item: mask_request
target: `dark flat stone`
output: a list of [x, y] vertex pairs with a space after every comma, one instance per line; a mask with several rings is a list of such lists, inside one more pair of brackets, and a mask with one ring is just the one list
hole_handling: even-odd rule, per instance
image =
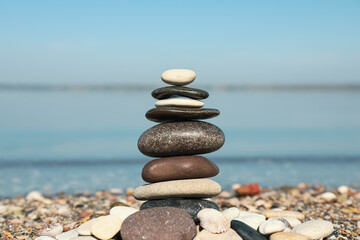
[[219, 173], [219, 169], [216, 164], [204, 157], [200, 156], [179, 156], [175, 157], [160, 158], [153, 160], [149, 162], [143, 167], [142, 172], [142, 177], [145, 181], [150, 183], [164, 181], [185, 179], [204, 178], [214, 177]]
[[177, 208], [169, 207], [156, 207], [136, 212], [126, 218], [122, 224], [120, 233], [122, 240], [137, 240], [141, 239], [152, 240], [190, 240], [194, 238], [197, 232], [195, 224], [191, 216], [185, 211]]
[[218, 116], [220, 113], [220, 111], [216, 109], [204, 108], [198, 108], [176, 107], [158, 107], [156, 108], [150, 109], [145, 115], [148, 120], [156, 122], [177, 121], [199, 120], [212, 118]]
[[183, 210], [190, 214], [190, 215], [196, 223], [200, 221], [196, 217], [199, 211], [205, 208], [210, 208], [218, 210], [220, 210], [218, 205], [215, 203], [211, 201], [200, 199], [166, 199], [164, 200], [150, 200], [146, 202], [141, 205], [140, 210], [142, 210], [157, 207], [165, 207], [165, 206], [178, 208]]
[[225, 136], [221, 129], [214, 125], [206, 122], [196, 121], [186, 121], [184, 122], [171, 122], [159, 124], [145, 131], [140, 137], [138, 141], [138, 148], [143, 154], [152, 157], [164, 157], [175, 156], [190, 155], [203, 154], [213, 152], [222, 147], [225, 141]]
[[164, 99], [177, 96], [181, 96], [188, 97], [194, 99], [206, 99], [209, 95], [209, 93], [203, 90], [199, 89], [186, 87], [180, 86], [172, 86], [168, 87], [164, 87], [156, 89], [152, 92], [152, 96], [157, 99]]
[[251, 227], [241, 221], [233, 220], [231, 222], [231, 228], [244, 240], [267, 240], [267, 238], [262, 235]]

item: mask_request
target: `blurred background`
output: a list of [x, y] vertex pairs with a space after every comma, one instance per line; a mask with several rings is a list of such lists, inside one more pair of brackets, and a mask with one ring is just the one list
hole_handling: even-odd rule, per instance
[[37, 190], [49, 194], [64, 191], [69, 193], [131, 187], [142, 184], [141, 169], [149, 159], [137, 150], [137, 140], [141, 133], [156, 124], [145, 119], [145, 112], [153, 107], [156, 100], [151, 97], [151, 90], [165, 85], [160, 78], [162, 71], [174, 68], [188, 68], [197, 72], [197, 79], [189, 86], [204, 89], [211, 94], [205, 101], [205, 107], [220, 109], [220, 116], [208, 121], [222, 128], [227, 140], [223, 148], [206, 156], [219, 165], [221, 172], [215, 179], [225, 188], [230, 188], [231, 184], [257, 182], [268, 187], [298, 184], [304, 182], [335, 187], [343, 184], [360, 187], [360, 169], [360, 2], [356, 0], [288, 1], [136, 1], [4, 1], [0, 1], [0, 196], [11, 196]]

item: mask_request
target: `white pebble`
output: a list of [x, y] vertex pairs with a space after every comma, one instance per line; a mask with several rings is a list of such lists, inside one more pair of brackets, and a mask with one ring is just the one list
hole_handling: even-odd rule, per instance
[[38, 237], [34, 240], [54, 240], [56, 239], [48, 236], [41, 236], [39, 237]]
[[200, 108], [204, 106], [204, 103], [200, 101], [191, 99], [181, 98], [169, 98], [171, 99], [166, 99], [157, 101], [155, 104], [156, 107], [185, 107]]
[[328, 202], [331, 202], [336, 200], [337, 198], [335, 194], [331, 192], [326, 192], [322, 194], [321, 193], [320, 198], [321, 198]]
[[301, 221], [296, 218], [292, 217], [279, 217], [275, 218], [270, 218], [267, 220], [277, 220], [285, 222], [282, 220], [286, 220], [290, 225], [290, 227], [294, 228], [296, 226], [301, 224]]
[[40, 192], [38, 191], [31, 191], [33, 192], [29, 192], [26, 197], [26, 200], [29, 201], [43, 201], [44, 199], [44, 198]]
[[227, 219], [231, 221], [232, 220], [239, 216], [240, 211], [239, 210], [239, 209], [235, 207], [231, 207], [231, 208], [226, 209], [222, 211], [222, 213]]
[[113, 215], [119, 217], [120, 220], [123, 221], [129, 216], [139, 211], [136, 209], [131, 207], [121, 206], [116, 206], [110, 209], [110, 215]]
[[91, 234], [91, 225], [98, 219], [96, 218], [85, 222], [82, 224], [76, 229], [79, 234], [79, 235], [86, 236], [90, 236]]
[[73, 229], [73, 230], [68, 231], [60, 234], [55, 237], [58, 240], [69, 240], [74, 237], [78, 236], [78, 231], [77, 233], [76, 229]]
[[321, 239], [326, 237], [330, 235], [333, 231], [333, 225], [331, 222], [323, 220], [313, 220], [301, 224], [297, 226], [290, 232], [295, 233], [296, 233], [304, 235], [311, 239]]
[[337, 189], [340, 194], [348, 194], [349, 190], [349, 187], [344, 185], [340, 186], [339, 185], [338, 189]]
[[168, 70], [162, 73], [161, 78], [165, 83], [173, 85], [186, 85], [194, 81], [196, 77], [196, 75], [194, 71], [186, 69], [170, 69], [172, 70]]
[[122, 222], [119, 217], [112, 215], [105, 215], [107, 216], [102, 216], [98, 218], [97, 219], [91, 226], [91, 233], [96, 237], [100, 239], [110, 239], [114, 236], [119, 232], [121, 228]]
[[213, 209], [209, 208], [205, 208], [198, 212], [197, 217], [200, 221], [200, 226], [204, 229], [212, 233], [221, 233], [225, 232], [230, 229], [230, 221], [227, 219], [225, 217], [220, 211]]
[[278, 232], [282, 232], [286, 229], [286, 225], [281, 221], [277, 220], [268, 220], [261, 222], [261, 223], [259, 227], [259, 232], [264, 235], [267, 235]]
[[257, 230], [261, 222], [265, 221], [266, 218], [263, 215], [254, 213], [247, 214], [243, 212], [244, 213], [240, 213], [240, 215], [236, 218], [233, 220], [237, 220], [242, 222], [253, 228], [255, 230]]
[[42, 230], [39, 234], [41, 236], [56, 236], [62, 233], [63, 231], [63, 226], [61, 225], [51, 225]]

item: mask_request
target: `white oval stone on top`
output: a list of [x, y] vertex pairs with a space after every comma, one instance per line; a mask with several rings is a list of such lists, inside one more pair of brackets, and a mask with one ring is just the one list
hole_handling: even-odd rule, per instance
[[166, 99], [157, 101], [155, 104], [156, 107], [187, 107], [196, 108], [200, 108], [204, 106], [204, 103], [200, 101], [191, 99], [181, 98], [172, 98], [170, 99]]
[[196, 77], [196, 73], [194, 71], [187, 69], [170, 69], [172, 70], [168, 70], [162, 73], [161, 78], [165, 83], [173, 85], [177, 85], [182, 86], [180, 85], [185, 85], [189, 84], [194, 81]]

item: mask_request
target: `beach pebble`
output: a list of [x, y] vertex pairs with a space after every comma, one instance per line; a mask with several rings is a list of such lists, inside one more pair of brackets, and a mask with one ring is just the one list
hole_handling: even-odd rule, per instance
[[1, 214], [5, 213], [8, 207], [3, 205], [0, 205], [0, 214]]
[[64, 232], [60, 234], [55, 237], [58, 240], [69, 240], [74, 237], [78, 236], [78, 231], [77, 233], [76, 229], [71, 230], [66, 232]]
[[236, 207], [232, 207], [228, 208], [222, 211], [222, 214], [230, 221], [234, 219], [239, 216], [240, 212], [238, 208]]
[[250, 183], [252, 184], [244, 185], [240, 185], [237, 189], [236, 187], [235, 191], [238, 196], [252, 196], [256, 195], [260, 193], [260, 187], [258, 183]]
[[283, 232], [286, 228], [286, 226], [282, 221], [276, 220], [265, 220], [267, 221], [263, 221], [259, 226], [259, 232], [264, 235], [269, 235], [273, 233], [279, 232]]
[[116, 216], [123, 222], [127, 217], [136, 212], [139, 211], [139, 210], [132, 207], [121, 206], [117, 206], [110, 209], [110, 215], [112, 215]]
[[91, 228], [91, 233], [96, 237], [100, 239], [110, 239], [116, 235], [120, 230], [121, 228], [122, 222], [119, 217], [112, 215], [105, 215], [107, 216], [102, 216], [92, 223]]
[[98, 219], [96, 218], [94, 219], [92, 219], [83, 223], [76, 229], [79, 234], [79, 235], [86, 236], [90, 236], [91, 234], [91, 225]]
[[222, 233], [227, 231], [230, 227], [230, 222], [220, 211], [213, 209], [206, 208], [202, 210], [197, 214], [197, 217], [200, 221], [200, 226], [204, 229], [212, 233]]
[[339, 186], [338, 189], [337, 189], [340, 194], [348, 194], [350, 192], [350, 188], [348, 186], [342, 185], [343, 186]]
[[270, 236], [269, 240], [308, 240], [308, 238], [302, 235], [293, 233], [289, 233], [279, 232], [280, 233], [275, 233]]
[[26, 200], [29, 201], [43, 201], [44, 199], [44, 198], [40, 192], [38, 191], [31, 191], [33, 192], [29, 192], [26, 196]]
[[204, 106], [204, 103], [198, 100], [182, 98], [172, 98], [170, 99], [158, 100], [155, 104], [156, 107], [185, 107], [196, 108], [200, 108]]
[[255, 230], [257, 230], [261, 222], [263, 222], [265, 220], [265, 216], [258, 214], [252, 214], [254, 215], [240, 216], [237, 217], [233, 220], [237, 220], [242, 222], [253, 228]]
[[159, 124], [145, 131], [140, 137], [138, 141], [138, 148], [143, 154], [152, 157], [163, 157], [202, 154], [209, 153], [217, 150], [222, 147], [225, 141], [225, 136], [221, 129], [214, 125], [206, 122], [198, 121], [187, 121], [183, 122], [168, 122]]
[[172, 97], [179, 96], [186, 97], [194, 99], [204, 99], [208, 97], [209, 93], [205, 91], [200, 89], [192, 88], [181, 86], [172, 86], [168, 87], [164, 87], [156, 89], [151, 93], [152, 96], [157, 99], [166, 99]]
[[98, 239], [92, 236], [76, 236], [78, 237], [74, 237], [69, 240], [96, 240]]
[[281, 221], [285, 223], [288, 223], [290, 226], [292, 228], [296, 226], [301, 224], [301, 221], [296, 218], [292, 217], [280, 217], [276, 218], [270, 218], [267, 220], [277, 220]]
[[63, 226], [61, 225], [49, 225], [45, 227], [46, 228], [42, 230], [39, 234], [41, 236], [56, 236], [62, 233], [63, 231]]
[[255, 230], [251, 227], [244, 223], [236, 220], [232, 220], [234, 221], [231, 221], [231, 228], [244, 240], [266, 240], [266, 238], [257, 231]]
[[331, 202], [336, 200], [337, 198], [335, 194], [331, 192], [324, 192], [326, 193], [322, 193], [320, 196], [320, 198], [325, 200], [327, 202]]
[[121, 236], [122, 240], [136, 240], [140, 239], [153, 240], [190, 240], [194, 238], [197, 233], [195, 223], [189, 214], [183, 210], [171, 207], [157, 207], [139, 211], [129, 216], [123, 223], [121, 231]]
[[168, 84], [182, 86], [180, 85], [185, 85], [189, 84], [194, 81], [196, 77], [196, 73], [194, 71], [187, 69], [170, 69], [172, 70], [168, 70], [162, 73], [161, 78], [164, 82]]
[[199, 120], [212, 118], [218, 116], [220, 113], [220, 111], [216, 109], [206, 108], [201, 108], [179, 107], [158, 107], [156, 108], [150, 109], [145, 115], [148, 120], [156, 122], [179, 121]]
[[294, 228], [291, 232], [303, 235], [309, 238], [310, 239], [321, 239], [330, 235], [333, 231], [333, 225], [331, 222], [323, 220], [313, 220], [306, 222], [299, 225]]
[[242, 240], [242, 239], [234, 230], [230, 229], [229, 230], [223, 233], [217, 234], [215, 234], [205, 230], [203, 230], [193, 239], [196, 240]]
[[208, 179], [192, 179], [188, 180], [179, 180], [167, 181], [149, 184], [137, 187], [134, 192], [134, 197], [139, 200], [163, 199], [172, 198], [201, 198], [212, 197], [218, 195], [221, 191], [221, 186], [216, 182], [212, 180]]
[[48, 236], [41, 236], [34, 239], [37, 240], [54, 240], [56, 239]]
[[295, 211], [291, 211], [273, 210], [267, 210], [261, 213], [267, 218], [280, 217], [292, 217], [296, 218], [300, 220], [303, 220], [305, 217], [305, 215], [299, 212]]

